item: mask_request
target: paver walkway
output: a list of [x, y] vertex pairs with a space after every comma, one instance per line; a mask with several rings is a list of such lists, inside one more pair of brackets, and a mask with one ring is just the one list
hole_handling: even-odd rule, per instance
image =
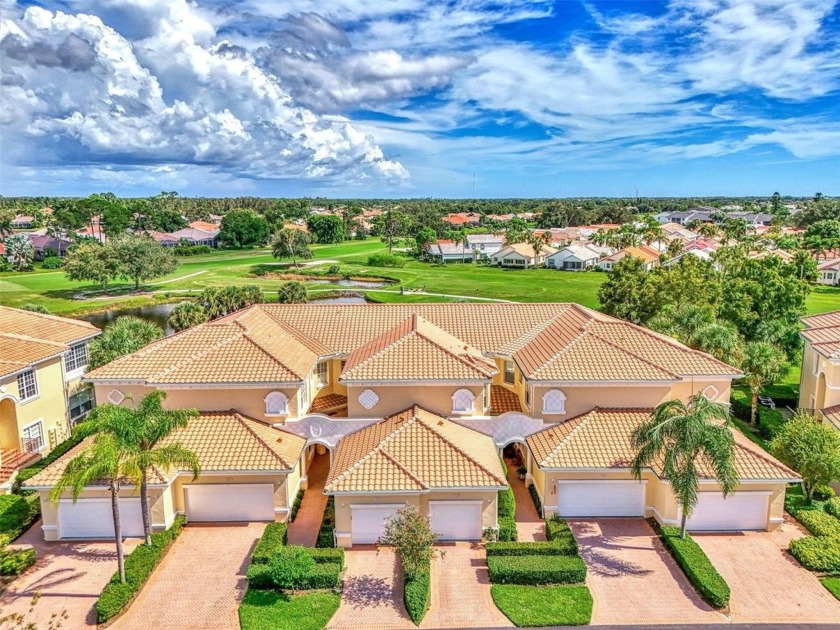
[[779, 530], [771, 532], [751, 532], [724, 534], [692, 535], [731, 587], [730, 609], [732, 621], [738, 623], [794, 623], [834, 624], [840, 628], [840, 602], [821, 585], [815, 575], [805, 569], [786, 551], [791, 541], [806, 535], [795, 522], [786, 522]]
[[383, 549], [378, 552], [374, 546], [356, 546], [346, 551], [346, 564], [345, 581], [340, 606], [327, 628], [363, 628], [367, 630], [384, 629], [411, 628], [415, 627], [406, 613], [402, 599], [402, 576], [395, 554], [390, 549]]
[[316, 455], [308, 466], [307, 471], [308, 485], [294, 522], [289, 523], [287, 531], [289, 545], [302, 545], [308, 547], [314, 547], [317, 541], [318, 535], [328, 498], [323, 492], [325, 483], [329, 470], [329, 455]]
[[[62, 628], [83, 628], [96, 626], [94, 606], [102, 590], [117, 570], [116, 548], [113, 542], [104, 541], [90, 542], [44, 542], [41, 521], [37, 521], [11, 548], [34, 547], [38, 558], [35, 565], [12, 582], [0, 598], [0, 607], [3, 616], [14, 613], [25, 614], [27, 621], [35, 623], [38, 628], [46, 628], [52, 616], [64, 610], [67, 615]], [[129, 554], [140, 541], [136, 538], [124, 541], [125, 554]], [[31, 614], [28, 613], [33, 597], [38, 592], [42, 596]]]
[[265, 527], [264, 523], [198, 524], [187, 526], [168, 552], [162, 563], [158, 566], [126, 613], [111, 627], [115, 630], [223, 630], [239, 628], [238, 606], [247, 586], [245, 573], [250, 562], [250, 555]]
[[492, 599], [484, 549], [480, 544], [464, 542], [438, 546], [446, 554], [435, 559], [432, 566], [432, 582], [430, 607], [421, 624], [420, 628], [492, 628], [513, 627], [509, 620], [497, 609]]
[[539, 517], [525, 482], [519, 478], [516, 468], [510, 459], [506, 459], [507, 473], [507, 480], [513, 490], [516, 504], [515, 517], [518, 539], [520, 541], [545, 541], [545, 536], [544, 520]]
[[580, 548], [580, 554], [589, 569], [587, 579], [594, 601], [592, 625], [638, 625], [725, 623], [728, 619], [702, 601], [661, 543], [658, 537], [644, 519], [602, 519], [586, 521], [569, 521]]

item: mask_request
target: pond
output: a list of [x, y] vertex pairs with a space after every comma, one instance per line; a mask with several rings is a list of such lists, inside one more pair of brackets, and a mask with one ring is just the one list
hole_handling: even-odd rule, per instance
[[367, 302], [364, 297], [348, 295], [349, 296], [343, 296], [320, 298], [310, 299], [308, 304], [366, 304]]
[[363, 288], [369, 288], [369, 289], [386, 287], [394, 283], [392, 282], [385, 281], [341, 279], [324, 279], [307, 279], [306, 282], [312, 284], [326, 284], [344, 286]]
[[167, 321], [172, 311], [177, 305], [177, 303], [168, 303], [131, 308], [117, 309], [104, 312], [96, 313], [81, 316], [77, 318], [90, 322], [101, 329], [119, 317], [126, 316], [133, 316], [153, 323], [164, 329], [166, 336], [172, 335], [176, 331], [168, 326]]

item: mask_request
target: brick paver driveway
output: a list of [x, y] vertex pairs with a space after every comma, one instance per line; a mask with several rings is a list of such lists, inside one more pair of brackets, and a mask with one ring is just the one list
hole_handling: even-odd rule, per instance
[[586, 521], [571, 521], [570, 525], [579, 544], [580, 554], [589, 568], [587, 580], [594, 600], [592, 625], [605, 624], [616, 625], [697, 624], [726, 622], [726, 618], [701, 600], [645, 520], [639, 519], [602, 519]]
[[698, 535], [693, 536], [731, 587], [731, 620], [736, 623], [803, 623], [840, 624], [840, 602], [824, 588], [813, 574], [803, 568], [785, 551], [791, 541], [804, 535], [797, 525], [787, 521], [779, 530], [772, 532], [747, 532], [738, 534]]
[[[64, 610], [68, 617], [61, 627], [72, 628], [96, 627], [94, 606], [103, 588], [117, 570], [116, 550], [113, 542], [44, 542], [39, 521], [24, 534], [12, 548], [30, 546], [36, 549], [38, 559], [35, 565], [9, 585], [6, 591], [0, 598], [0, 607], [3, 616], [13, 613], [27, 614], [34, 594], [40, 593], [41, 597], [32, 614], [27, 616], [27, 620], [33, 622], [40, 628], [46, 628], [52, 615]], [[140, 540], [132, 539], [124, 542], [125, 553], [129, 553]]]
[[346, 564], [345, 581], [340, 606], [327, 628], [359, 628], [374, 629], [411, 628], [415, 627], [407, 615], [402, 600], [402, 578], [395, 554], [386, 548], [378, 551], [372, 546], [356, 546], [346, 551]]
[[250, 562], [250, 555], [265, 526], [263, 522], [238, 524], [190, 525], [186, 527], [126, 613], [112, 627], [116, 630], [133, 630], [196, 629], [208, 630], [239, 629], [238, 605], [247, 587], [245, 573]]
[[484, 549], [481, 545], [466, 542], [449, 545], [442, 545], [438, 548], [444, 552], [444, 556], [434, 559], [432, 569], [432, 582], [430, 607], [421, 624], [421, 628], [491, 628], [512, 627], [511, 623], [496, 607], [491, 596]]

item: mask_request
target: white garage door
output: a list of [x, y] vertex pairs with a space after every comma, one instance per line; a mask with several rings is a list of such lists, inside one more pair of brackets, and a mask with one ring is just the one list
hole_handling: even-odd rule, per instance
[[700, 492], [696, 507], [687, 522], [687, 529], [695, 531], [719, 531], [762, 530], [766, 528], [769, 503], [769, 493], [763, 492], [737, 492], [724, 499], [723, 494], [716, 492]]
[[257, 521], [274, 521], [275, 516], [273, 484], [197, 484], [184, 486], [185, 494], [187, 520], [191, 522]]
[[383, 533], [386, 521], [396, 515], [397, 510], [405, 506], [401, 504], [377, 505], [358, 504], [351, 505], [351, 532], [353, 544], [374, 544]]
[[645, 483], [637, 481], [605, 481], [601, 482], [559, 481], [557, 485], [558, 514], [563, 517], [643, 517], [645, 513]]
[[482, 536], [482, 501], [445, 501], [437, 502], [433, 501], [428, 503], [430, 508], [430, 523], [432, 531], [438, 534], [440, 540], [480, 540]]
[[[114, 539], [114, 532], [112, 503], [110, 498], [95, 499], [60, 500], [58, 506], [59, 538], [67, 538]], [[120, 513], [121, 533], [123, 537], [142, 537], [144, 533], [142, 521], [142, 515], [140, 499], [120, 499], [119, 503]]]

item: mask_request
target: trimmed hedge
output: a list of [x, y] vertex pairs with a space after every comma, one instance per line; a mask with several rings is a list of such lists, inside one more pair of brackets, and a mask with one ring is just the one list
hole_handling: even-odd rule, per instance
[[27, 549], [7, 550], [5, 549], [0, 552], [0, 575], [5, 576], [15, 576], [20, 574], [34, 564], [36, 560], [36, 553], [34, 549]]
[[543, 513], [541, 500], [539, 496], [538, 492], [534, 483], [529, 483], [528, 488], [529, 492], [539, 517], [543, 519]]
[[345, 559], [345, 552], [343, 548], [310, 548], [306, 550], [316, 563], [321, 564], [338, 564], [343, 570]]
[[546, 539], [550, 542], [563, 545], [569, 548], [569, 555], [577, 554], [578, 548], [576, 540], [566, 521], [562, 519], [559, 516], [555, 515], [545, 523], [545, 531]]
[[513, 517], [500, 517], [498, 518], [499, 528], [498, 539], [502, 542], [513, 542], [517, 540], [518, 535], [515, 521]]
[[565, 541], [560, 541], [556, 542], [504, 542], [486, 543], [485, 548], [487, 557], [496, 556], [535, 556], [539, 555], [560, 556], [572, 556], [577, 554], [577, 547], [568, 545]]
[[252, 563], [259, 564], [266, 564], [276, 549], [287, 544], [287, 525], [284, 523], [270, 523], [265, 529], [252, 554]]
[[498, 492], [498, 518], [513, 518], [515, 515], [515, 497], [512, 488], [508, 487], [506, 489]]
[[834, 497], [826, 502], [824, 506], [825, 512], [836, 518], [840, 519], [840, 497]]
[[120, 583], [118, 573], [113, 576], [111, 580], [104, 588], [96, 604], [97, 622], [103, 623], [111, 619], [129, 605], [153, 571], [163, 558], [171, 545], [180, 534], [184, 523], [184, 517], [178, 516], [168, 530], [152, 533], [152, 546], [142, 544], [136, 547], [125, 559], [125, 565], [126, 583]]
[[840, 536], [821, 536], [817, 537], [805, 537], [792, 541], [789, 548], [792, 555], [806, 568], [815, 572], [828, 573], [840, 573]]
[[494, 583], [535, 585], [581, 583], [586, 579], [586, 567], [582, 559], [577, 556], [543, 556], [492, 556], [487, 558], [490, 581]]
[[689, 535], [682, 539], [679, 527], [666, 526], [661, 529], [661, 538], [689, 580], [704, 600], [716, 608], [724, 608], [729, 604], [730, 594], [730, 589], [724, 578], [720, 575], [702, 549]]
[[305, 491], [302, 489], [300, 489], [297, 494], [290, 510], [289, 517], [289, 523], [294, 521], [302, 503]]
[[330, 496], [327, 502], [316, 542], [316, 548], [331, 548], [335, 547], [335, 539], [334, 535], [335, 523], [335, 500], [333, 496]]
[[429, 566], [412, 579], [405, 579], [404, 584], [404, 603], [409, 616], [416, 625], [420, 623], [428, 610], [430, 603], [431, 580], [430, 571], [430, 566]]
[[816, 510], [800, 510], [796, 516], [797, 520], [803, 525], [815, 536], [840, 536], [840, 520], [825, 512]]
[[0, 547], [13, 541], [26, 531], [40, 516], [40, 497], [36, 494], [31, 494], [24, 496], [13, 494], [0, 495]]
[[12, 490], [16, 494], [21, 492], [21, 484], [31, 478], [39, 472], [62, 456], [82, 441], [82, 436], [77, 432], [73, 432], [67, 439], [56, 446], [48, 455], [29, 466], [20, 470], [15, 479]]
[[[339, 585], [339, 577], [343, 567], [335, 563], [316, 563], [306, 575], [298, 580], [294, 586], [294, 590], [305, 590], [334, 588]], [[249, 588], [258, 589], [272, 589], [276, 587], [269, 572], [269, 566], [265, 564], [252, 564], [248, 569], [246, 574], [249, 584]]]

